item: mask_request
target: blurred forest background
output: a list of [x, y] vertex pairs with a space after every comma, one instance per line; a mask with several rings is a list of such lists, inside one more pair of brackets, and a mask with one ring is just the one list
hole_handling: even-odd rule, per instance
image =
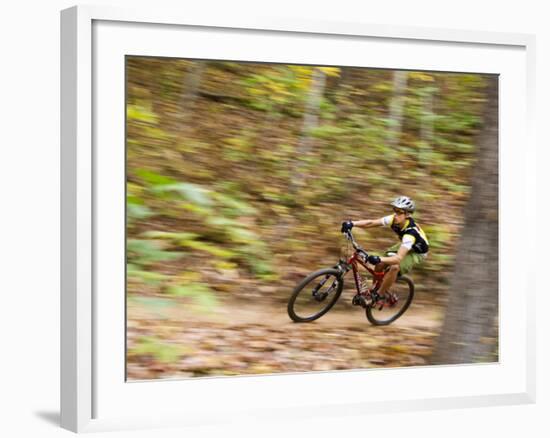
[[[464, 238], [465, 210], [482, 211], [469, 205], [487, 123], [491, 86], [496, 80], [483, 75], [215, 61], [196, 61], [166, 58], [127, 57], [127, 374], [130, 379], [232, 375], [417, 365], [497, 360], [496, 288], [488, 286], [491, 306], [485, 306], [491, 329], [480, 329], [467, 341], [487, 345], [483, 353], [451, 359], [448, 346], [461, 343], [454, 338], [433, 354], [441, 332], [464, 323], [464, 311], [455, 311], [455, 322], [444, 321], [452, 287], [462, 301], [464, 281], [457, 280], [454, 265], [458, 245]], [[376, 218], [392, 213], [388, 202], [402, 194], [412, 197], [419, 207], [415, 216], [432, 244], [428, 261], [412, 273], [418, 291], [412, 306], [402, 318], [389, 327], [370, 327], [361, 309], [351, 306], [353, 281], [350, 276], [338, 306], [314, 324], [292, 324], [286, 314], [286, 303], [294, 286], [310, 271], [335, 264], [348, 247], [339, 231], [342, 220]], [[395, 242], [396, 236], [388, 229], [356, 230], [355, 237], [366, 249], [381, 251]], [[496, 141], [481, 177], [496, 173]], [[482, 195], [491, 199], [499, 188], [491, 184]], [[495, 204], [487, 216], [498, 227]], [[487, 230], [474, 217], [471, 229]], [[498, 117], [494, 104], [489, 116]], [[484, 274], [476, 272], [474, 282]], [[496, 285], [495, 272], [489, 278]]]

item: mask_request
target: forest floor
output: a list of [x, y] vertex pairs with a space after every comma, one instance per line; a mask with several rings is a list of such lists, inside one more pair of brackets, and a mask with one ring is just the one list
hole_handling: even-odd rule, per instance
[[294, 324], [287, 315], [286, 304], [271, 300], [264, 303], [227, 299], [206, 313], [193, 310], [184, 302], [166, 298], [132, 297], [127, 301], [128, 330], [127, 380], [139, 380], [212, 376], [263, 374], [417, 366], [429, 364], [429, 357], [443, 320], [444, 306], [432, 298], [419, 295], [402, 317], [389, 326], [373, 326], [366, 319], [364, 310], [350, 305], [345, 294], [332, 310], [314, 323]]

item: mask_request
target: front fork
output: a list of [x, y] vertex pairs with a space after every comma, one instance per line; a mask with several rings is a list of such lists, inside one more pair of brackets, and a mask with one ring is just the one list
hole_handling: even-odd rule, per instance
[[322, 293], [319, 293], [319, 290], [324, 286], [327, 281], [332, 275], [326, 275], [324, 279], [320, 281], [317, 285], [312, 291], [312, 295], [314, 299], [320, 302], [324, 300], [335, 288], [336, 284], [343, 280], [343, 277], [349, 268], [347, 268], [346, 264], [341, 260], [339, 264], [335, 265], [334, 268], [339, 269], [340, 273], [331, 286], [328, 290]]

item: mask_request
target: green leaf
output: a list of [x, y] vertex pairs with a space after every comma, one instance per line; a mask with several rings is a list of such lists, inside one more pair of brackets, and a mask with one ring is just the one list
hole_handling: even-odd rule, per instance
[[169, 298], [164, 298], [144, 296], [128, 296], [128, 302], [129, 302], [159, 310], [166, 309], [170, 309], [174, 304], [174, 300]]
[[144, 205], [144, 200], [140, 197], [136, 195], [128, 193], [127, 196], [127, 204], [130, 205], [137, 205], [141, 206]]
[[175, 260], [182, 256], [182, 254], [177, 252], [172, 252], [161, 249], [157, 242], [143, 239], [128, 239], [127, 246], [128, 260], [136, 264], [140, 264], [144, 265], [158, 262]]
[[332, 125], [323, 125], [314, 128], [309, 131], [312, 136], [318, 138], [325, 139], [336, 138], [346, 132], [346, 129]]
[[154, 214], [148, 207], [141, 205], [132, 203], [128, 203], [127, 208], [127, 215], [129, 220], [136, 220], [145, 219], [154, 215]]
[[214, 192], [213, 195], [216, 200], [225, 207], [230, 210], [231, 213], [239, 215], [252, 215], [256, 213], [256, 209], [247, 203], [234, 197], [225, 194]]
[[158, 118], [151, 110], [139, 105], [133, 105], [129, 104], [131, 105], [127, 105], [127, 113], [126, 111], [128, 121], [132, 121], [132, 120], [136, 121], [149, 123], [153, 124], [157, 122]]
[[235, 254], [233, 251], [227, 250], [217, 246], [212, 245], [202, 241], [188, 240], [182, 240], [178, 242], [181, 246], [183, 246], [195, 249], [206, 252], [217, 257], [227, 258], [231, 258], [235, 256]]
[[206, 219], [206, 223], [210, 226], [222, 228], [227, 229], [231, 229], [232, 227], [236, 227], [240, 225], [239, 222], [232, 219], [220, 216], [211, 216]]
[[209, 217], [212, 211], [208, 208], [201, 207], [197, 205], [187, 202], [182, 202], [178, 204], [178, 206], [199, 216], [204, 217]]
[[140, 168], [142, 169], [137, 169], [133, 172], [146, 182], [153, 186], [162, 185], [168, 185], [177, 183], [177, 181], [171, 177], [159, 174], [150, 170]]
[[165, 290], [169, 295], [177, 297], [188, 297], [192, 299], [194, 304], [202, 311], [208, 311], [218, 305], [218, 301], [212, 289], [203, 283], [187, 283], [189, 284], [174, 285], [170, 286]]
[[201, 207], [210, 207], [214, 205], [209, 195], [209, 190], [207, 190], [198, 185], [189, 183], [173, 183], [171, 184], [164, 184], [153, 187], [153, 192], [159, 193], [174, 192], [178, 194], [188, 201]]
[[136, 345], [128, 351], [129, 355], [151, 355], [160, 362], [168, 364], [176, 362], [180, 356], [189, 352], [189, 349], [181, 345], [176, 345], [168, 343], [158, 338], [145, 336], [138, 339]]
[[243, 228], [235, 227], [229, 230], [231, 240], [237, 243], [249, 243], [257, 241], [259, 239], [257, 235], [251, 231]]
[[141, 233], [141, 236], [153, 239], [181, 240], [196, 240], [199, 236], [198, 234], [189, 232], [169, 232], [163, 231], [152, 230]]
[[135, 265], [127, 265], [127, 274], [129, 279], [145, 283], [153, 286], [158, 285], [168, 280], [170, 277], [166, 275], [160, 273], [136, 269], [134, 268], [136, 267], [128, 268]]
[[194, 297], [195, 301], [196, 304], [203, 310], [208, 310], [218, 305], [218, 301], [215, 296], [211, 293], [208, 294], [204, 293]]

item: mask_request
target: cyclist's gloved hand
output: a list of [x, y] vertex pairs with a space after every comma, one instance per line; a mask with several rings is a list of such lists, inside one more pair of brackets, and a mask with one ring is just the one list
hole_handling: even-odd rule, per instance
[[350, 219], [349, 221], [342, 222], [341, 232], [344, 233], [352, 229], [353, 227], [353, 223]]
[[368, 263], [373, 264], [371, 265], [376, 265], [381, 262], [380, 257], [378, 256], [369, 255], [367, 259]]

